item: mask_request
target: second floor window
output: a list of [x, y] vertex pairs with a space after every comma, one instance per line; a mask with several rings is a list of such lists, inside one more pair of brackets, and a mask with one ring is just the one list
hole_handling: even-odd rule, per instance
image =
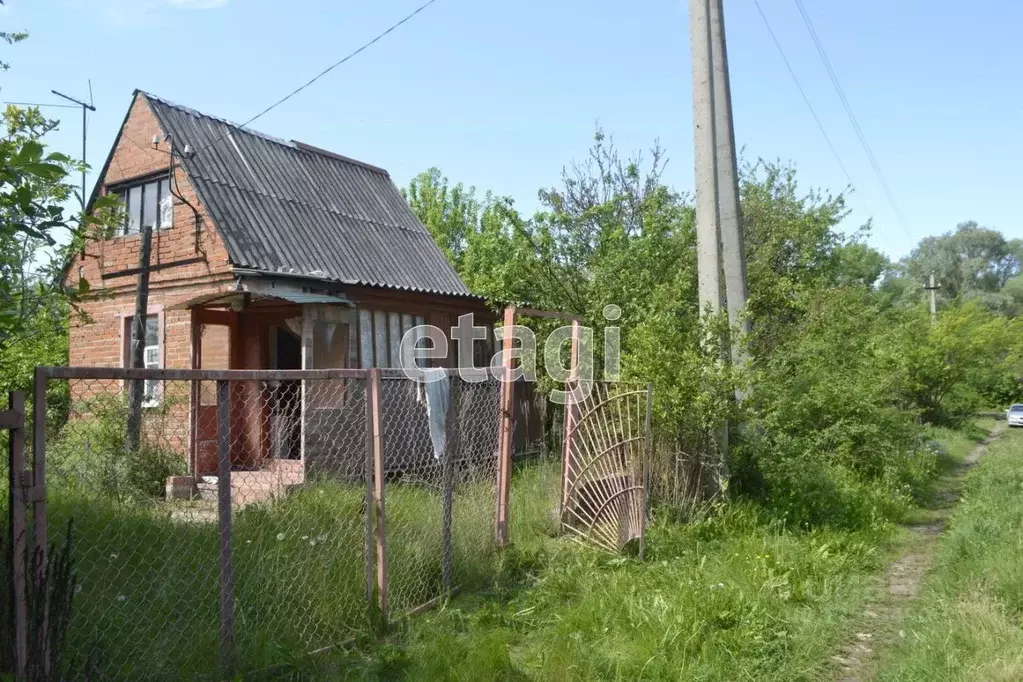
[[126, 217], [120, 231], [120, 235], [129, 235], [138, 234], [144, 225], [156, 229], [169, 228], [172, 224], [172, 215], [173, 199], [170, 193], [168, 178], [160, 178], [149, 182], [120, 187], [111, 191], [124, 202], [126, 209]]

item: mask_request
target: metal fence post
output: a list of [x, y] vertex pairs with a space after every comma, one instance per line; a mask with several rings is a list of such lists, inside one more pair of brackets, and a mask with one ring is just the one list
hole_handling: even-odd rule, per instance
[[370, 427], [372, 431], [373, 447], [374, 507], [376, 523], [376, 563], [378, 602], [382, 620], [386, 624], [388, 620], [388, 590], [389, 582], [386, 531], [385, 496], [383, 453], [381, 418], [380, 370], [375, 368], [370, 371], [369, 387], [371, 391], [370, 412]]
[[23, 392], [10, 392], [8, 400], [9, 411], [14, 415], [15, 423], [9, 427], [8, 449], [9, 519], [7, 545], [10, 581], [10, 594], [12, 607], [13, 657], [15, 678], [22, 681], [26, 676], [27, 652], [27, 611], [25, 575], [26, 571], [26, 511], [23, 487], [25, 468], [25, 398]]
[[652, 455], [652, 429], [651, 424], [652, 402], [652, 385], [648, 383], [646, 387], [645, 438], [642, 462], [642, 480], [643, 484], [641, 514], [640, 522], [639, 559], [643, 561], [645, 552], [645, 535], [649, 502], [649, 468]]
[[573, 445], [576, 434], [576, 401], [579, 384], [579, 358], [581, 335], [581, 328], [578, 320], [573, 320], [571, 336], [570, 367], [569, 379], [565, 386], [566, 390], [566, 400], [564, 408], [564, 439], [563, 448], [561, 508], [562, 522], [566, 522], [567, 516], [568, 492], [574, 484], [575, 477], [579, 474], [574, 465]]
[[218, 380], [216, 384], [217, 400], [218, 470], [218, 505], [220, 565], [219, 598], [220, 621], [219, 625], [220, 663], [222, 673], [226, 676], [233, 674], [234, 662], [235, 615], [234, 608], [234, 580], [232, 554], [232, 537], [231, 518], [232, 508], [230, 441], [230, 383], [226, 380]]
[[445, 446], [443, 456], [442, 488], [443, 494], [442, 525], [442, 584], [446, 593], [452, 589], [452, 528], [454, 460], [459, 450], [459, 403], [461, 388], [457, 375], [453, 374], [446, 379], [449, 383], [449, 403], [445, 421]]

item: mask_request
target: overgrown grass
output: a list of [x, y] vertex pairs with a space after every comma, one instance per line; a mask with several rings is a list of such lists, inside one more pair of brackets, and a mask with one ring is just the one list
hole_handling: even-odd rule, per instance
[[[84, 497], [55, 490], [50, 494], [49, 527], [57, 530], [74, 517], [77, 537], [75, 560], [80, 581], [67, 648], [77, 676], [173, 679], [215, 676], [218, 664], [218, 626], [219, 546], [215, 507], [201, 503], [125, 503], [102, 497]], [[302, 659], [309, 651], [374, 635], [378, 627], [373, 610], [366, 605], [365, 487], [326, 481], [310, 484], [278, 501], [236, 508], [232, 518], [238, 669], [250, 671]], [[391, 483], [386, 488], [391, 609], [396, 616], [442, 593], [441, 494], [432, 487]], [[502, 563], [493, 545], [493, 482], [457, 485], [453, 510], [453, 583], [470, 592], [491, 584]]]
[[656, 524], [650, 532], [648, 561], [594, 554], [562, 540], [549, 542], [537, 555], [520, 557], [520, 566], [536, 573], [528, 588], [460, 599], [435, 612], [422, 615], [394, 640], [394, 648], [377, 649], [364, 658], [350, 657], [324, 678], [343, 673], [355, 677], [457, 680], [524, 679], [567, 680], [622, 679], [802, 679], [813, 674], [866, 588], [866, 577], [880, 565], [879, 538], [874, 532], [792, 532], [779, 522], [770, 522], [751, 505], [735, 504], [714, 517], [690, 525]]
[[[663, 513], [651, 524], [646, 561], [593, 553], [557, 534], [558, 463], [523, 462], [514, 475], [511, 500], [512, 548], [496, 553], [493, 546], [493, 484], [460, 485], [454, 501], [454, 582], [463, 594], [432, 612], [401, 620], [383, 641], [373, 611], [366, 606], [364, 487], [330, 482], [310, 483], [279, 501], [237, 509], [233, 519], [238, 661], [241, 670], [254, 671], [286, 662], [323, 680], [341, 677], [429, 679], [818, 679], [827, 676], [827, 658], [862, 605], [892, 537], [890, 521], [857, 528], [802, 529], [750, 502], [733, 503], [690, 525], [675, 524]], [[120, 676], [153, 679], [211, 677], [217, 668], [219, 562], [216, 516], [209, 504], [175, 505], [64, 495], [56, 491], [50, 497], [50, 528], [61, 528], [67, 516], [75, 517], [80, 591], [76, 597], [67, 658], [94, 677]], [[439, 490], [393, 482], [387, 492], [392, 608], [396, 615], [441, 593], [441, 510]], [[979, 434], [934, 429], [951, 463], [961, 461]], [[307, 652], [345, 641], [352, 646], [311, 662]]]
[[953, 514], [933, 567], [914, 610], [903, 628], [904, 636], [889, 654], [879, 676], [883, 680], [965, 680], [990, 681], [1023, 679], [1023, 433], [1012, 430], [992, 445], [978, 467], [967, 476], [965, 496]]
[[[690, 680], [819, 680], [834, 676], [828, 660], [860, 614], [895, 538], [893, 523], [880, 522], [858, 529], [843, 527], [801, 529], [749, 502], [738, 501], [695, 523], [682, 526], [660, 518], [650, 527], [647, 562], [592, 553], [549, 533], [534, 533], [529, 544], [518, 543], [506, 556], [504, 578], [519, 580], [496, 586], [490, 593], [464, 596], [409, 623], [385, 644], [356, 649], [310, 675], [317, 678], [479, 680], [504, 679], [559, 680], [685, 679]], [[941, 470], [952, 470], [986, 432], [986, 423], [968, 431], [932, 430], [928, 436], [941, 444]], [[518, 475], [544, 480], [534, 468]]]

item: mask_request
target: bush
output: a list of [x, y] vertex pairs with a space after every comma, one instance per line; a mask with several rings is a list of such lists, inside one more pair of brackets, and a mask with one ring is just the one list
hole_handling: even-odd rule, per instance
[[47, 449], [47, 463], [52, 473], [51, 480], [58, 486], [73, 488], [89, 493], [106, 495], [118, 499], [142, 499], [162, 496], [167, 477], [185, 473], [187, 468], [183, 454], [170, 447], [169, 432], [174, 401], [165, 400], [158, 406], [144, 409], [141, 441], [138, 450], [130, 451], [126, 445], [128, 407], [125, 396], [98, 396], [77, 405], [73, 414]]

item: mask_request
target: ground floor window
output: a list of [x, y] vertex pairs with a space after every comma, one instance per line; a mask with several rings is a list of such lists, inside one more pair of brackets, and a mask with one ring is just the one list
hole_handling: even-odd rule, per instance
[[[161, 367], [160, 330], [160, 319], [158, 314], [148, 314], [145, 319], [145, 326], [143, 344], [143, 367], [147, 369], [156, 369]], [[129, 316], [124, 319], [125, 328], [124, 338], [129, 340], [124, 351], [124, 364], [126, 368], [131, 367], [132, 355], [135, 344], [135, 335], [134, 316]], [[158, 405], [160, 401], [160, 382], [156, 380], [146, 380], [144, 389], [143, 406], [150, 407]]]

